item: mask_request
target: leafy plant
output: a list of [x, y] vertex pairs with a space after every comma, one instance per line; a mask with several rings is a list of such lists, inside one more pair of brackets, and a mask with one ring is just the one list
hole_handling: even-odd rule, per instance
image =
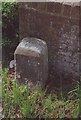
[[3, 66], [8, 66], [6, 65], [10, 63], [7, 62], [13, 59], [14, 52], [19, 42], [19, 18], [18, 7], [18, 3], [16, 2], [2, 2], [2, 34], [3, 32], [2, 37], [2, 42], [0, 44], [2, 45], [3, 57], [2, 55], [3, 59]]

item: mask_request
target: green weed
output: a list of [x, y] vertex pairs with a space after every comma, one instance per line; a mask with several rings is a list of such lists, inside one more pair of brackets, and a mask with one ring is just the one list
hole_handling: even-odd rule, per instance
[[48, 93], [47, 95], [46, 91], [45, 91], [40, 88], [28, 88], [28, 86], [26, 85], [18, 85], [14, 79], [9, 77], [8, 74], [8, 69], [4, 69], [2, 73], [3, 84], [2, 88], [3, 106], [3, 117], [8, 118], [57, 118], [61, 119], [66, 117], [69, 118], [76, 118], [78, 117], [80, 113], [79, 110], [80, 110], [79, 103], [81, 104], [81, 99], [78, 98], [81, 96], [81, 90], [79, 86], [77, 85], [73, 91], [68, 92], [67, 96], [68, 96], [66, 100], [64, 97], [60, 98], [54, 93]]

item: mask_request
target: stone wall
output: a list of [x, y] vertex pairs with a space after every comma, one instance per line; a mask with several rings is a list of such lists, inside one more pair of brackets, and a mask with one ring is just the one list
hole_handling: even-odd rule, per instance
[[63, 87], [63, 88], [71, 84], [75, 84], [75, 80], [78, 80], [79, 78], [79, 37], [79, 18], [80, 8], [79, 4], [73, 3], [75, 4], [65, 4], [53, 2], [46, 2], [40, 3], [35, 2], [37, 3], [19, 3], [19, 26], [20, 36], [20, 40], [25, 37], [32, 37], [39, 38], [45, 41], [47, 41], [46, 42], [48, 46], [48, 57], [49, 61], [48, 65], [49, 69], [49, 73], [47, 83], [50, 86], [54, 88], [56, 87], [57, 88], [62, 85]]

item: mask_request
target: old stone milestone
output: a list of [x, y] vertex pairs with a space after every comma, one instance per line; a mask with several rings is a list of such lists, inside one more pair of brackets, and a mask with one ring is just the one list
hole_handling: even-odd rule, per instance
[[42, 40], [34, 38], [24, 38], [20, 43], [16, 49], [14, 54], [15, 64], [15, 69], [16, 73], [15, 76], [18, 83], [24, 83], [29, 82], [33, 85], [37, 85], [38, 84], [44, 86], [47, 79], [48, 69], [48, 54], [47, 47], [46, 43]]
[[59, 2], [49, 2], [41, 3], [37, 2], [39, 3], [20, 3], [19, 14], [19, 31], [20, 33], [19, 34], [21, 39], [27, 36], [30, 37], [34, 36], [34, 37], [42, 39], [47, 43], [48, 49], [48, 69], [49, 67], [48, 77], [47, 86], [49, 86], [49, 89], [55, 89], [59, 90], [63, 89], [63, 90], [71, 88], [73, 89], [74, 85], [76, 85], [77, 81], [79, 80], [80, 72], [79, 66], [81, 63], [79, 54], [81, 54], [80, 47], [80, 37], [79, 33], [80, 31], [79, 22], [81, 18], [79, 12], [80, 14], [80, 6], [74, 3], [70, 4], [71, 5], [65, 3]]

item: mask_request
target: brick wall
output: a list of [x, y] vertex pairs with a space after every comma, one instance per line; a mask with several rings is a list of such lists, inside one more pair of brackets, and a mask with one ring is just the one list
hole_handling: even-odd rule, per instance
[[80, 17], [79, 15], [80, 11], [80, 7], [78, 4], [74, 3], [69, 5], [70, 4], [65, 4], [53, 2], [47, 2], [39, 3], [35, 2], [37, 3], [19, 3], [19, 18], [20, 16], [19, 22], [20, 40], [25, 37], [34, 37], [42, 39], [46, 41], [48, 48], [49, 65], [48, 63], [49, 70], [49, 74], [48, 77], [47, 84], [52, 87], [56, 87], [58, 88], [62, 83], [63, 87], [67, 85], [67, 88], [70, 84], [74, 84], [74, 82], [72, 81], [78, 80], [79, 75], [79, 25]]

